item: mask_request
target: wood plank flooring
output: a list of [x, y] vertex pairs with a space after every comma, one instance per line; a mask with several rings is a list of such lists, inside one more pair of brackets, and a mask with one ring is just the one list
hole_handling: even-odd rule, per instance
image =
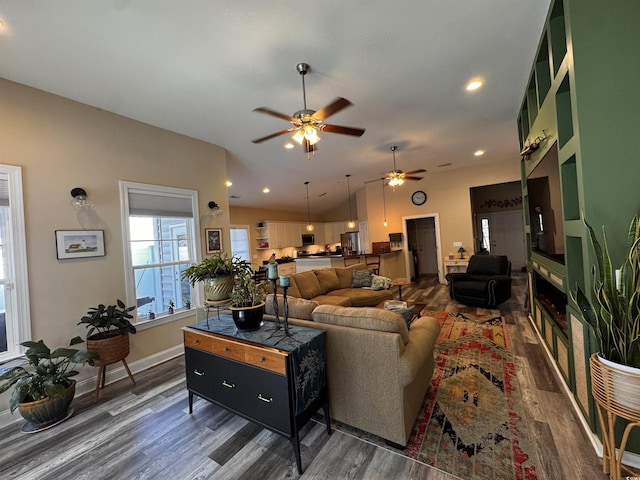
[[[287, 440], [203, 400], [194, 401], [194, 415], [189, 415], [182, 357], [136, 374], [137, 386], [126, 379], [109, 386], [102, 391], [99, 403], [94, 404], [92, 394], [74, 399], [75, 414], [67, 421], [49, 430], [35, 434], [22, 434], [18, 423], [0, 430], [0, 479], [42, 480], [101, 479], [314, 479], [398, 479], [451, 480], [455, 477], [337, 431], [328, 436], [323, 425], [312, 421], [301, 431], [301, 446], [304, 475], [297, 474], [292, 447]], [[601, 465], [586, 438], [523, 310], [525, 291], [525, 276], [517, 274], [512, 299], [501, 306], [500, 312], [506, 318], [513, 350], [516, 355], [536, 458], [539, 480], [587, 479], [605, 480]], [[424, 303], [433, 310], [460, 311], [486, 313], [491, 311], [462, 306], [449, 299], [446, 287], [437, 283], [435, 278], [427, 277], [402, 288], [403, 299]]]

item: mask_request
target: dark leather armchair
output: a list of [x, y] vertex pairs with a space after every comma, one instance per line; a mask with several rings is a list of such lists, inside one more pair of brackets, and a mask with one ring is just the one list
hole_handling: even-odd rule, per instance
[[494, 308], [511, 297], [511, 263], [506, 256], [490, 255], [474, 255], [470, 258], [466, 273], [450, 273], [446, 275], [449, 286], [450, 297], [466, 305], [471, 305], [486, 308]]

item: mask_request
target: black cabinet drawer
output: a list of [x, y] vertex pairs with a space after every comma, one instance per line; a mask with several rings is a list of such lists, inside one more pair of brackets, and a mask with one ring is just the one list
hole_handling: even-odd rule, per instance
[[209, 399], [214, 399], [214, 386], [215, 380], [214, 367], [211, 361], [212, 355], [202, 351], [187, 347], [185, 350], [185, 359], [187, 387], [197, 394]]
[[211, 360], [215, 370], [214, 397], [216, 401], [233, 409], [257, 421], [288, 434], [293, 434], [289, 411], [289, 399], [286, 376], [277, 374], [231, 360], [214, 356]]

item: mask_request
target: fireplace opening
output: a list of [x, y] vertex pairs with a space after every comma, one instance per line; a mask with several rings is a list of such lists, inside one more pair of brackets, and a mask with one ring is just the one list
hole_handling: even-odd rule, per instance
[[536, 298], [564, 335], [568, 338], [567, 317], [566, 313], [567, 299], [566, 294], [558, 289], [550, 282], [534, 271], [535, 285], [535, 294]]

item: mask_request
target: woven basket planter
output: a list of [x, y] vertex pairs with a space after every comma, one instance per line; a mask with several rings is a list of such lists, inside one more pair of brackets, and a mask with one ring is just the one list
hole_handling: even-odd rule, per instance
[[229, 298], [234, 287], [234, 277], [230, 275], [208, 279], [204, 281], [204, 288], [207, 301], [221, 301]]
[[76, 380], [71, 380], [72, 384], [67, 388], [62, 396], [53, 398], [47, 398], [40, 400], [31, 402], [19, 403], [18, 408], [19, 412], [24, 419], [32, 424], [34, 430], [38, 430], [43, 429], [65, 418], [69, 412], [69, 408], [75, 394]]
[[120, 361], [124, 359], [128, 356], [130, 350], [129, 333], [117, 334], [104, 338], [99, 337], [103, 334], [96, 334], [87, 338], [87, 351], [98, 353], [99, 358], [90, 362], [95, 366], [109, 365]]

